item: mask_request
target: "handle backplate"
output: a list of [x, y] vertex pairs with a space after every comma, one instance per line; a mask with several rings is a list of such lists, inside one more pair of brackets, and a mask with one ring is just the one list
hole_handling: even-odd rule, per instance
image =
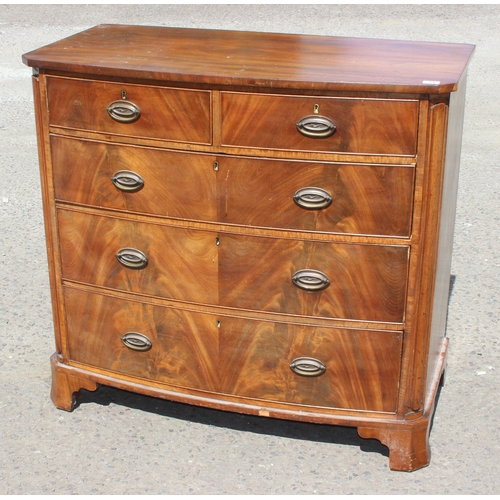
[[132, 171], [124, 170], [120, 170], [115, 173], [111, 179], [112, 183], [121, 191], [131, 193], [136, 192], [143, 188], [144, 184], [144, 181], [140, 175]]
[[332, 202], [332, 198], [330, 194], [325, 190], [321, 188], [313, 187], [305, 187], [297, 190], [293, 197], [294, 201], [299, 207], [310, 210], [319, 210], [328, 207]]
[[304, 269], [296, 272], [292, 277], [292, 282], [299, 288], [306, 291], [320, 291], [325, 289], [329, 286], [330, 282], [327, 276], [323, 273], [321, 271], [309, 269]]
[[127, 332], [122, 336], [121, 340], [124, 345], [130, 349], [137, 351], [147, 351], [152, 348], [152, 343], [148, 337], [140, 333], [136, 332]]
[[335, 123], [330, 119], [324, 116], [316, 115], [310, 115], [304, 117], [297, 122], [296, 127], [299, 132], [306, 137], [315, 138], [325, 138], [329, 137], [335, 133], [337, 128]]
[[130, 269], [142, 269], [146, 267], [148, 263], [148, 260], [145, 254], [139, 250], [132, 248], [122, 248], [117, 252], [116, 257], [120, 264]]
[[129, 101], [125, 100], [119, 100], [111, 103], [110, 104], [107, 109], [108, 113], [112, 119], [121, 123], [131, 123], [137, 120], [140, 116], [140, 108], [135, 104]]
[[319, 360], [314, 358], [304, 357], [301, 357], [294, 359], [290, 365], [291, 370], [295, 373], [302, 376], [310, 377], [314, 377], [322, 375], [326, 370], [326, 366]]

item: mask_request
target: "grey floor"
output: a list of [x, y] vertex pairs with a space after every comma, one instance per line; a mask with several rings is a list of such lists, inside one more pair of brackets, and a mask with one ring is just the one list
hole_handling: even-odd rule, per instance
[[[500, 186], [499, 175], [500, 153], [500, 6], [278, 5], [189, 6], [181, 5], [32, 6], [0, 5], [0, 482], [0, 494], [235, 494], [480, 494], [500, 493], [499, 385], [500, 359], [498, 339], [500, 263]], [[409, 474], [389, 471], [386, 449], [376, 441], [361, 441], [355, 430], [248, 417], [171, 403], [107, 388], [85, 394], [78, 409], [71, 414], [55, 409], [49, 399], [50, 380], [49, 357], [54, 349], [30, 75], [32, 71], [21, 64], [21, 54], [100, 23], [141, 24], [473, 43], [478, 45], [469, 73], [452, 274], [455, 278], [447, 325], [451, 343], [447, 384], [440, 395], [431, 436], [432, 460], [430, 467]]]

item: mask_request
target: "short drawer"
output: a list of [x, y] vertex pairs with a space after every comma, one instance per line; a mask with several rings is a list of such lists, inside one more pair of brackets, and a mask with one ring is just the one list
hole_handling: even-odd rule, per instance
[[213, 166], [215, 158], [207, 155], [174, 152], [150, 148], [110, 144], [57, 136], [52, 136], [51, 140], [55, 195], [57, 200], [95, 206], [185, 219], [215, 221], [217, 217], [216, 191], [215, 187], [216, 175]]
[[416, 152], [418, 119], [418, 100], [412, 100], [285, 96], [224, 92], [221, 94], [222, 134], [221, 143], [227, 146], [295, 151], [415, 156]]
[[63, 279], [86, 283], [114, 289], [189, 301], [208, 303], [217, 303], [217, 252], [216, 239], [213, 233], [124, 220], [111, 217], [98, 216], [75, 212], [70, 210], [58, 210], [59, 234]]
[[211, 116], [210, 109], [211, 95], [209, 91], [180, 89], [89, 80], [82, 80], [52, 77], [48, 79], [49, 118], [50, 124], [55, 126], [121, 135], [202, 144], [211, 144]]
[[218, 177], [218, 212], [220, 222], [264, 227], [342, 233], [404, 237], [410, 235], [411, 228], [414, 182], [414, 167], [400, 166], [334, 164], [240, 158], [220, 158]]
[[214, 392], [217, 398], [240, 397], [242, 403], [258, 404], [264, 401], [297, 405], [394, 412], [398, 393], [402, 343], [402, 332], [367, 331], [305, 326], [186, 311], [116, 298], [65, 287], [64, 294], [69, 353], [72, 361], [124, 375], [177, 386]]
[[392, 246], [334, 243], [221, 234], [218, 259], [219, 265], [219, 305], [245, 309], [258, 310], [289, 314], [333, 318], [401, 323], [404, 318], [409, 248], [405, 246]]

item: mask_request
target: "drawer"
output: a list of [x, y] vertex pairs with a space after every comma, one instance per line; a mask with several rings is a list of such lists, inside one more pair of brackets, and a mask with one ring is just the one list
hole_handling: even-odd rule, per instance
[[404, 318], [409, 248], [405, 246], [390, 246], [334, 243], [221, 234], [219, 250], [219, 301], [221, 305], [237, 308], [322, 317], [401, 323]]
[[398, 166], [333, 164], [238, 158], [219, 158], [218, 214], [220, 222], [264, 227], [341, 233], [392, 236], [409, 236], [411, 229], [411, 220], [414, 184], [414, 167]]
[[[364, 331], [314, 327], [259, 321], [249, 321], [235, 318], [221, 320], [220, 341], [221, 392], [262, 400], [280, 401], [313, 406], [394, 412], [396, 408], [401, 360], [402, 332]], [[313, 367], [312, 375], [326, 371], [316, 376], [304, 376], [304, 363]], [[293, 372], [289, 366], [295, 361], [297, 373]]]
[[[332, 243], [223, 234], [136, 222], [63, 210], [58, 210], [63, 279], [139, 293], [195, 302], [221, 305], [230, 307], [300, 315], [386, 322], [403, 322], [404, 315], [408, 254], [407, 246], [390, 246]], [[117, 256], [124, 248], [123, 256], [120, 263]], [[322, 290], [318, 279], [328, 285]], [[147, 265], [141, 266], [141, 259], [147, 258]]]
[[[209, 91], [180, 89], [89, 80], [83, 80], [49, 77], [47, 87], [49, 102], [49, 119], [51, 125], [114, 134], [201, 144], [211, 144], [211, 115], [210, 111], [211, 95]], [[113, 119], [108, 111], [112, 104], [121, 101], [114, 106]], [[132, 109], [123, 109], [130, 108], [132, 103], [139, 111], [138, 118]], [[134, 120], [125, 122], [116, 120]]]
[[[110, 217], [98, 216], [58, 209], [59, 234], [63, 279], [92, 284], [104, 287], [182, 300], [206, 303], [216, 303], [218, 295], [217, 290], [217, 248], [214, 233], [122, 220]], [[116, 258], [119, 253], [121, 262]], [[147, 260], [144, 268], [144, 256]]]
[[[221, 143], [226, 146], [297, 151], [416, 156], [418, 116], [418, 100], [342, 98], [325, 97], [279, 96], [258, 94], [223, 92], [221, 96], [222, 130]], [[320, 137], [332, 129], [330, 124], [325, 125], [324, 117], [333, 122], [336, 131], [328, 137]], [[301, 134], [298, 129], [299, 122], [305, 125]], [[314, 136], [304, 136], [304, 132]]]
[[57, 200], [129, 211], [187, 219], [217, 221], [217, 210], [215, 186], [216, 173], [213, 167], [215, 158], [207, 155], [172, 152], [158, 149], [120, 145], [115, 145], [57, 136], [52, 136], [51, 140], [55, 195]]
[[[402, 337], [400, 332], [364, 331], [294, 325], [185, 311], [88, 293], [67, 287], [64, 292], [70, 360], [97, 368], [168, 384], [220, 393], [234, 397], [263, 401], [315, 406], [393, 412], [396, 406], [400, 372]], [[301, 358], [311, 358], [319, 372], [304, 376], [304, 363], [312, 362]], [[294, 361], [296, 373], [290, 367]]]
[[[71, 360], [95, 367], [109, 370], [119, 373], [190, 388], [213, 390], [217, 390], [217, 371], [218, 337], [216, 319], [210, 315], [194, 314], [181, 310], [154, 306], [135, 301], [129, 301], [108, 297], [98, 294], [92, 294], [65, 287], [64, 294], [69, 354]], [[141, 334], [124, 338], [126, 344], [121, 340], [126, 333]], [[147, 341], [151, 342], [151, 348], [147, 350], [136, 350], [141, 348], [148, 349]]]

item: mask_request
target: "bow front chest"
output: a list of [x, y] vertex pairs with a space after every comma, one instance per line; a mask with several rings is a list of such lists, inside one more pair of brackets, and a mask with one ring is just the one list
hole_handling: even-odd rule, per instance
[[443, 374], [447, 344], [445, 329], [467, 65], [474, 48], [470, 45], [407, 42], [208, 30], [102, 25], [24, 55], [23, 62], [32, 67], [56, 345], [52, 363], [53, 377], [52, 398], [57, 408], [72, 410], [79, 389], [94, 390], [101, 384], [186, 403], [261, 416], [358, 427], [359, 436], [378, 439], [390, 449], [390, 467], [399, 470], [413, 470], [429, 464], [428, 434], [437, 390]]

